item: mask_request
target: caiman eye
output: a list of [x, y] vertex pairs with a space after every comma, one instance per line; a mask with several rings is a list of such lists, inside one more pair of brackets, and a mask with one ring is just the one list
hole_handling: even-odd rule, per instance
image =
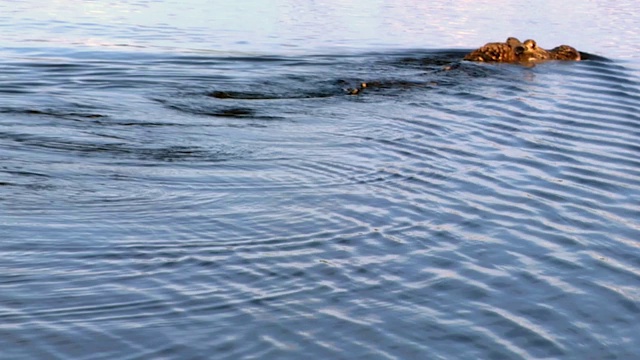
[[516, 46], [514, 49], [516, 55], [520, 55], [520, 54], [524, 53], [525, 49], [523, 46]]

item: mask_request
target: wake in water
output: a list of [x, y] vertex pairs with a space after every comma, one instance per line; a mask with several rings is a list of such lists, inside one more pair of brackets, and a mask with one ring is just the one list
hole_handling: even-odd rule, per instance
[[[456, 88], [466, 91], [475, 87], [481, 89], [484, 85], [495, 86], [498, 81], [505, 81], [505, 88], [518, 87], [522, 74], [527, 71], [519, 65], [482, 65], [460, 60], [467, 51], [433, 51], [415, 56], [408, 56], [404, 54], [364, 54], [352, 57], [339, 57], [328, 65], [324, 64], [325, 56], [299, 59], [269, 57], [267, 61], [260, 58], [243, 58], [246, 67], [267, 68], [263, 76], [252, 77], [250, 81], [244, 78], [226, 79], [213, 86], [199, 91], [187, 90], [171, 94], [167, 97], [153, 97], [157, 101], [172, 109], [194, 114], [218, 117], [262, 119], [282, 119], [278, 111], [273, 111], [279, 101], [321, 99], [369, 93], [385, 96], [402, 96], [411, 97], [413, 93], [436, 91], [446, 87], [450, 93]], [[582, 59], [597, 64], [606, 64], [608, 59], [581, 52]], [[558, 66], [558, 64], [540, 64], [539, 66]], [[196, 84], [194, 88], [201, 88], [203, 84]]]

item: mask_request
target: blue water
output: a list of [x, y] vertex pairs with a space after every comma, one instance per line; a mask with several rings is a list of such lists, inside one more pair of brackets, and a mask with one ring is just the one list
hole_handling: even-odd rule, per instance
[[[0, 2], [0, 359], [552, 359], [636, 359], [640, 353], [640, 64], [640, 29], [635, 2], [413, 1], [179, 1], [40, 1]], [[586, 61], [525, 66], [460, 62], [467, 50], [510, 36], [536, 39], [543, 48], [569, 43], [585, 53]], [[364, 81], [371, 85], [355, 96], [348, 93]]]

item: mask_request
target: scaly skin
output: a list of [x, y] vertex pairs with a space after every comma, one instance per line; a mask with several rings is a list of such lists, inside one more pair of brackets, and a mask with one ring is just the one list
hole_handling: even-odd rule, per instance
[[525, 49], [522, 43], [517, 38], [510, 37], [503, 43], [500, 42], [488, 43], [478, 49], [473, 51], [464, 57], [464, 60], [483, 62], [502, 62], [513, 63], [521, 61], [521, 56]]
[[570, 46], [566, 45], [561, 45], [549, 51], [553, 60], [573, 61], [577, 61], [581, 60], [581, 56], [579, 52], [574, 48]]
[[539, 47], [535, 41], [531, 39], [526, 40], [523, 44], [517, 38], [509, 37], [505, 43], [489, 43], [465, 56], [464, 60], [483, 62], [493, 62], [522, 63], [527, 64], [549, 60], [580, 61], [580, 53], [574, 48], [567, 45], [561, 45], [549, 51]]

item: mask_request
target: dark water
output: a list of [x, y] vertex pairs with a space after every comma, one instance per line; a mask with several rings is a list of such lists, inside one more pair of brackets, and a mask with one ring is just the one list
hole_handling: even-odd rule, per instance
[[[623, 59], [631, 47], [609, 56], [599, 56], [606, 43], [584, 54], [587, 60], [576, 63], [546, 63], [533, 68], [460, 62], [466, 50], [452, 47], [395, 49], [368, 43], [367, 49], [284, 54], [279, 46], [265, 44], [260, 52], [169, 51], [148, 35], [163, 32], [149, 25], [135, 37], [147, 46], [136, 50], [59, 40], [82, 35], [91, 25], [77, 20], [66, 35], [39, 45], [34, 30], [4, 39], [0, 69], [0, 359], [303, 359], [530, 359], [534, 358], [635, 359], [640, 349], [640, 87], [637, 62]], [[46, 24], [37, 15], [19, 7], [17, 24]], [[356, 96], [348, 93], [364, 81], [370, 85]], [[316, 39], [310, 47], [331, 44]]]

